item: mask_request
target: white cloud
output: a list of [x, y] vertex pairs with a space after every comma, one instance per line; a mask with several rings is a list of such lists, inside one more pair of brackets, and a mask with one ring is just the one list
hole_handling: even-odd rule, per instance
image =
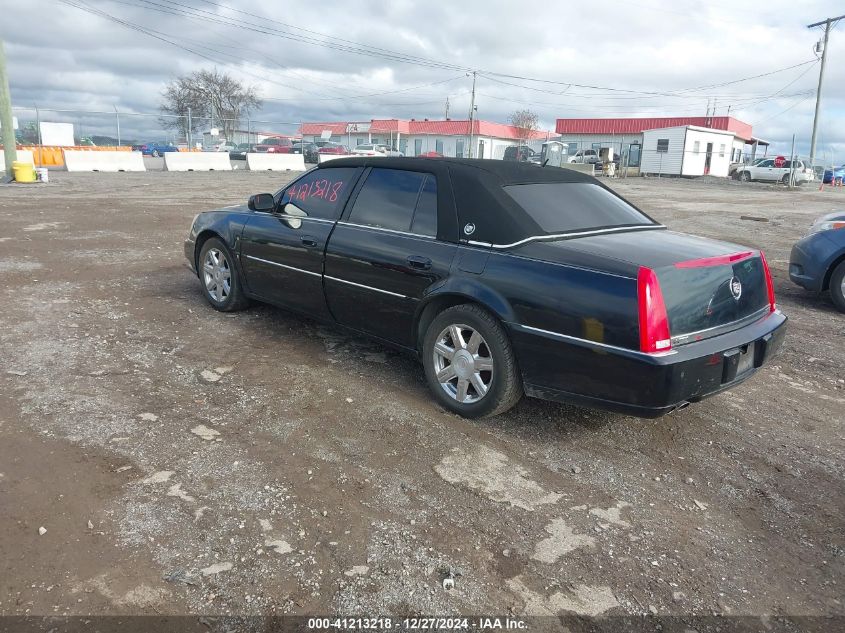
[[[260, 31], [276, 31], [298, 38], [318, 37], [308, 29], [329, 35], [337, 46], [358, 42], [376, 49], [397, 51], [463, 67], [510, 75], [645, 92], [668, 93], [762, 74], [815, 58], [811, 49], [821, 33], [804, 25], [824, 18], [832, 8], [820, 0], [803, 1], [799, 12], [791, 0], [703, 3], [691, 0], [570, 4], [533, 1], [467, 0], [459, 4], [449, 2], [337, 0], [280, 3], [270, 0], [179, 0], [224, 25], [154, 11], [142, 0], [89, 0], [90, 5], [134, 24], [158, 31], [216, 62], [218, 67], [260, 88], [267, 102], [253, 118], [280, 124], [303, 120], [442, 117], [448, 95], [451, 117], [462, 118], [468, 113], [470, 82], [460, 71], [406, 64], [380, 55], [365, 56], [232, 26], [233, 19]], [[46, 108], [156, 112], [162, 87], [170, 77], [215, 63], [139, 32], [52, 0], [33, 0], [4, 7], [4, 20], [16, 27], [5, 35], [14, 105]], [[552, 128], [556, 117], [669, 116], [705, 113], [708, 97], [716, 99], [719, 114], [730, 113], [754, 125], [755, 135], [774, 141], [778, 151], [786, 151], [794, 132], [801, 152], [807, 153], [811, 127], [818, 69], [816, 65], [676, 97], [635, 94], [513, 79], [478, 77], [479, 117], [503, 122], [512, 110], [526, 106], [538, 112], [544, 125]], [[845, 26], [831, 34], [818, 153], [845, 160], [845, 129], [837, 124], [845, 113], [845, 66], [836, 62], [845, 56]], [[158, 134], [156, 117], [135, 118], [125, 122], [125, 133]], [[88, 115], [86, 125], [109, 133], [112, 120]], [[378, 96], [359, 97], [387, 91], [402, 91]], [[232, 6], [252, 16], [219, 7]]]

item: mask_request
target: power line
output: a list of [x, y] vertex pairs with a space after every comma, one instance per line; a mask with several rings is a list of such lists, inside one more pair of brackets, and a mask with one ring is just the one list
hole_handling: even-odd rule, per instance
[[[295, 32], [282, 31], [242, 20], [224, 17], [214, 13], [179, 3], [172, 0], [164, 0], [167, 5], [151, 0], [135, 0], [144, 4], [132, 5], [142, 9], [146, 9], [187, 18], [216, 23], [258, 32], [264, 34], [373, 57], [378, 57], [398, 62], [466, 72], [473, 72], [471, 68], [378, 47], [374, 47], [349, 40], [265, 18], [209, 0], [201, 0], [208, 4], [282, 25], [290, 29], [296, 29]], [[492, 76], [555, 85], [573, 86], [586, 89], [656, 96], [675, 96], [678, 92], [644, 91], [558, 81], [479, 70], [478, 72], [488, 78]], [[796, 67], [792, 66], [785, 69], [781, 69], [753, 77], [724, 83], [733, 84]], [[323, 39], [300, 35], [299, 32], [312, 33]], [[684, 89], [690, 91], [700, 90], [704, 87]]]

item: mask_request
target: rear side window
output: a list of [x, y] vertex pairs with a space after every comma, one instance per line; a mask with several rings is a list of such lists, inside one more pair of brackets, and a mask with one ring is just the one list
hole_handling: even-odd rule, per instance
[[284, 190], [281, 197], [281, 205], [288, 205], [280, 210], [285, 214], [334, 220], [338, 217], [355, 179], [356, 168], [341, 168], [315, 169], [296, 181]]
[[368, 176], [356, 199], [350, 214], [350, 222], [385, 229], [431, 235], [436, 234], [436, 182], [433, 176], [418, 172], [378, 168], [373, 168]]
[[437, 228], [437, 195], [436, 178], [432, 175], [428, 175], [425, 180], [419, 198], [413, 218], [411, 226], [411, 232], [416, 234], [430, 236], [436, 236]]
[[656, 224], [628, 203], [600, 186], [589, 183], [537, 183], [505, 186], [503, 190], [521, 206], [545, 234], [556, 234], [603, 228], [648, 225]]

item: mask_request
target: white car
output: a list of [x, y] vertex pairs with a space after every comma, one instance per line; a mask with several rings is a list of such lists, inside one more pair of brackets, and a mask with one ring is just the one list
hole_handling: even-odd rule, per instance
[[[782, 162], [781, 166], [775, 166], [775, 159], [765, 159], [754, 165], [745, 166], [739, 174], [739, 179], [746, 182], [755, 180], [762, 181], [789, 183], [790, 173], [792, 169], [792, 163], [788, 160]], [[808, 182], [812, 182], [815, 178], [813, 170], [802, 161], [797, 159], [795, 166], [794, 175], [794, 183], [800, 185]]]
[[405, 155], [402, 152], [392, 149], [385, 145], [377, 144], [363, 144], [355, 147], [352, 151], [352, 154], [370, 156], [396, 156], [401, 157]]
[[584, 150], [579, 150], [572, 156], [568, 158], [568, 163], [589, 164], [596, 164], [600, 162], [600, 158], [597, 150], [591, 149], [586, 149]]

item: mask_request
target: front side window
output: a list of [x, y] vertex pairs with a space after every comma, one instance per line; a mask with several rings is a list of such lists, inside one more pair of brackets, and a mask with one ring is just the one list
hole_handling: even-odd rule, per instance
[[436, 231], [436, 180], [433, 176], [418, 172], [378, 168], [373, 168], [369, 174], [354, 203], [349, 219], [351, 223], [404, 232], [412, 232], [424, 235], [434, 235]]
[[600, 186], [588, 183], [535, 183], [504, 186], [504, 191], [521, 207], [536, 224], [543, 234], [560, 234], [595, 229], [630, 226], [646, 226], [655, 224], [652, 220], [621, 198]]
[[280, 200], [279, 211], [286, 215], [334, 220], [338, 218], [343, 205], [354, 182], [356, 173], [356, 168], [326, 168], [313, 170], [294, 182], [283, 191]]

